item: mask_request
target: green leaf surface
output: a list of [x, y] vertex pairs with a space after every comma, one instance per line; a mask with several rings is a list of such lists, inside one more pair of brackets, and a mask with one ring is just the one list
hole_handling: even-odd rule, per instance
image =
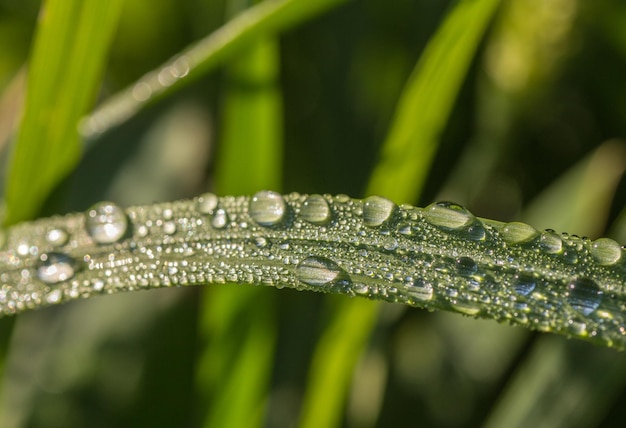
[[77, 127], [79, 120], [90, 107], [96, 95], [111, 40], [114, 33], [123, 2], [119, 0], [103, 2], [85, 2], [78, 0], [51, 0], [45, 3], [30, 60], [25, 109], [9, 167], [5, 194], [7, 210], [4, 224], [8, 225], [35, 217], [49, 193], [76, 166], [81, 154], [81, 148]]

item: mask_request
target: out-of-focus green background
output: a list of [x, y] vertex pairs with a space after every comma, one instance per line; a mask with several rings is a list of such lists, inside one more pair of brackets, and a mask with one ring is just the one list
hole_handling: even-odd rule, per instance
[[[211, 189], [219, 193], [253, 192], [260, 186], [304, 193], [345, 193], [355, 197], [363, 196], [413, 69], [450, 10], [463, 2], [433, 0], [349, 1], [265, 39], [185, 87], [151, 105], [120, 126], [92, 140], [77, 168], [50, 194], [41, 215], [81, 210], [104, 198], [127, 206], [188, 197]], [[156, 290], [98, 298], [18, 316], [14, 323], [1, 319], [2, 329], [13, 331], [5, 345], [0, 413], [1, 427], [306, 426], [317, 419], [303, 411], [309, 401], [312, 371], [309, 366], [333, 318], [333, 310], [348, 298], [265, 288], [252, 291], [240, 285]], [[549, 227], [595, 238], [606, 234], [626, 243], [620, 215], [626, 196], [621, 178], [626, 162], [626, 5], [621, 0], [503, 0], [477, 49], [444, 128], [421, 193], [404, 201], [424, 205], [441, 198], [462, 203], [477, 215], [505, 221], [524, 219], [540, 229]], [[357, 363], [335, 419], [339, 427], [565, 426], [618, 426], [625, 421], [626, 366], [623, 353], [484, 321], [386, 304], [381, 305], [363, 351], [353, 353]], [[247, 2], [219, 0], [126, 0], [106, 62], [96, 106], [248, 7]], [[42, 4], [29, 0], [0, 0], [0, 142], [5, 162], [19, 125], [30, 51]], [[275, 175], [254, 176], [253, 167], [260, 163], [273, 166]], [[338, 334], [326, 349], [333, 362], [333, 349], [348, 339]], [[263, 140], [262, 153], [253, 153]], [[400, 189], [413, 183], [397, 182]]]

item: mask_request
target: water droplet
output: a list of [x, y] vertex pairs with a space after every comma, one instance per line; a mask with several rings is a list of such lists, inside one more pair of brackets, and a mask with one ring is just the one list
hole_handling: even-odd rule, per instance
[[363, 221], [366, 226], [371, 227], [375, 227], [381, 225], [390, 219], [396, 208], [396, 205], [391, 201], [385, 198], [378, 196], [370, 196], [364, 200], [363, 207]]
[[54, 228], [49, 230], [46, 234], [46, 241], [53, 246], [58, 247], [66, 244], [69, 238], [68, 233], [64, 229], [58, 228]]
[[512, 285], [515, 292], [523, 296], [526, 296], [533, 292], [537, 284], [535, 278], [531, 274], [527, 273], [522, 273], [515, 275], [514, 280]]
[[614, 240], [607, 238], [600, 238], [593, 242], [591, 249], [591, 254], [596, 261], [601, 265], [611, 265], [617, 263], [620, 259], [622, 255], [622, 250], [620, 245]]
[[388, 251], [393, 251], [397, 249], [399, 245], [397, 240], [394, 238], [389, 236], [385, 236], [381, 238], [381, 242], [383, 246], [384, 249]]
[[73, 277], [75, 273], [75, 260], [65, 254], [59, 253], [48, 253], [41, 255], [39, 265], [37, 269], [37, 275], [40, 280], [48, 284], [54, 284], [65, 281]]
[[307, 221], [314, 224], [323, 224], [328, 222], [331, 217], [331, 213], [329, 205], [325, 198], [320, 195], [315, 194], [307, 197], [300, 210], [300, 216]]
[[478, 264], [472, 259], [468, 257], [459, 257], [456, 261], [456, 268], [460, 275], [465, 276], [471, 276], [477, 273], [478, 268]]
[[576, 279], [568, 285], [567, 299], [572, 308], [586, 316], [592, 313], [600, 304], [602, 297], [602, 292], [594, 281], [585, 277]]
[[27, 242], [21, 242], [17, 244], [16, 251], [18, 255], [18, 256], [23, 257], [30, 256], [28, 255], [33, 255], [33, 256], [38, 254], [38, 249], [36, 246], [32, 246]]
[[176, 232], [177, 226], [176, 228], [176, 223], [173, 221], [167, 221], [163, 223], [163, 232], [168, 235], [172, 235]]
[[268, 241], [266, 238], [262, 237], [256, 237], [255, 239], [254, 237], [254, 242], [257, 247], [261, 248], [265, 247], [268, 243]]
[[50, 304], [55, 304], [60, 302], [62, 297], [62, 291], [58, 289], [56, 289], [47, 294], [45, 298], [46, 302]]
[[218, 198], [215, 194], [211, 193], [205, 193], [198, 197], [196, 204], [196, 208], [200, 213], [205, 215], [212, 214], [217, 207], [218, 203]]
[[427, 282], [420, 278], [413, 280], [409, 280], [406, 285], [407, 285], [407, 293], [409, 296], [421, 301], [428, 301], [432, 299], [433, 295], [433, 288], [431, 284]]
[[519, 244], [528, 242], [536, 238], [539, 234], [539, 232], [531, 226], [527, 224], [519, 222], [511, 222], [504, 227], [502, 231], [502, 236], [505, 241], [512, 244]]
[[468, 228], [466, 233], [468, 238], [475, 241], [481, 241], [485, 239], [486, 235], [486, 231], [484, 225], [479, 221], [477, 220]]
[[262, 226], [271, 226], [280, 222], [286, 214], [286, 205], [284, 199], [279, 193], [271, 191], [259, 191], [251, 199], [249, 205], [249, 215], [256, 223]]
[[476, 302], [466, 301], [455, 301], [457, 302], [451, 303], [451, 307], [458, 312], [470, 316], [475, 316], [481, 311], [481, 307]]
[[215, 213], [215, 214], [211, 222], [212, 226], [217, 229], [221, 229], [225, 227], [227, 224], [229, 220], [228, 221], [228, 216], [225, 210], [223, 209], [218, 209]]
[[139, 225], [136, 230], [137, 236], [141, 237], [145, 237], [149, 234], [149, 230], [147, 226], [145, 225]]
[[539, 241], [539, 245], [542, 250], [548, 253], [554, 254], [559, 253], [562, 249], [563, 244], [561, 238], [552, 230], [545, 230], [541, 235]]
[[332, 260], [318, 256], [310, 256], [301, 261], [295, 268], [295, 274], [298, 279], [304, 283], [313, 286], [322, 286], [342, 282], [346, 284], [349, 283], [349, 276], [343, 269]]
[[432, 224], [441, 228], [448, 230], [457, 230], [465, 227], [474, 220], [473, 214], [463, 207], [457, 204], [450, 202], [438, 202], [428, 206], [425, 210], [426, 219]]
[[128, 220], [122, 208], [110, 202], [102, 202], [94, 205], [88, 210], [86, 220], [86, 230], [96, 243], [103, 244], [108, 244], [116, 242], [122, 238], [126, 232], [128, 225]]

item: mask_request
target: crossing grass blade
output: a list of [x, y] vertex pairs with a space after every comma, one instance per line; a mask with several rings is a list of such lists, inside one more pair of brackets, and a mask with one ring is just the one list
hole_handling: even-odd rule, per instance
[[115, 0], [104, 2], [85, 2], [78, 0], [50, 0], [44, 4], [28, 68], [27, 91], [25, 109], [13, 151], [6, 184], [6, 210], [5, 226], [36, 216], [49, 193], [76, 165], [81, 155], [81, 148], [77, 127], [79, 120], [91, 106], [96, 95], [111, 40], [115, 30], [123, 1]]
[[[405, 86], [382, 151], [382, 156], [372, 175], [367, 190], [367, 194], [382, 194], [398, 203], [415, 200], [420, 192], [441, 135], [453, 106], [456, 97], [479, 44], [500, 0], [459, 1], [433, 37]], [[379, 306], [370, 302], [355, 299], [342, 301], [332, 309], [332, 316], [315, 351], [309, 375], [309, 384], [304, 401], [301, 426], [306, 428], [339, 426], [354, 367], [376, 322]]]
[[[206, 344], [200, 353], [196, 381], [202, 403], [210, 403], [204, 414], [203, 427], [252, 427], [261, 425], [268, 396], [268, 386], [271, 376], [277, 328], [274, 295], [257, 288], [245, 288], [231, 285], [206, 291], [201, 307], [200, 328], [201, 340]], [[221, 134], [215, 177], [217, 191], [250, 194], [264, 188], [279, 190], [282, 177], [282, 104], [278, 87], [279, 53], [277, 40], [273, 38], [262, 38], [239, 54], [226, 68], [226, 82], [222, 106]]]
[[190, 83], [238, 55], [241, 50], [254, 43], [260, 38], [269, 37], [323, 13], [347, 1], [348, 0], [321, 0], [313, 1], [291, 0], [266, 0], [247, 9], [232, 19], [219, 29], [208, 36], [185, 49], [159, 68], [146, 74], [133, 85], [112, 97], [85, 120], [83, 130], [85, 136], [94, 137], [128, 120], [144, 107]]

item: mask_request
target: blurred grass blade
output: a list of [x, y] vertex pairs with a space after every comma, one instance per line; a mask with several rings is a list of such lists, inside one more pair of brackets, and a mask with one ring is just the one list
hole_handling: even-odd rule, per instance
[[524, 211], [523, 220], [539, 229], [550, 228], [560, 230], [569, 230], [576, 231], [580, 234], [594, 238], [604, 234], [608, 215], [612, 199], [619, 181], [626, 168], [626, 143], [618, 140], [613, 140], [602, 144], [590, 155], [586, 157], [555, 182], [532, 202]]
[[113, 96], [93, 113], [83, 121], [82, 132], [86, 137], [94, 137], [128, 120], [145, 106], [191, 82], [230, 59], [244, 48], [260, 38], [274, 35], [324, 12], [348, 0], [267, 0], [247, 9], [231, 20], [218, 30], [184, 50], [158, 69], [146, 74], [132, 86]]
[[458, 2], [428, 46], [404, 89], [386, 140], [383, 146], [380, 160], [373, 172], [368, 192], [382, 194], [398, 203], [414, 202], [420, 192], [425, 180], [441, 134], [446, 124], [458, 92], [472, 60], [479, 42], [500, 0], [463, 0]]
[[71, 171], [79, 159], [81, 151], [77, 126], [79, 120], [90, 107], [98, 90], [100, 79], [110, 43], [116, 27], [123, 1], [89, 2], [78, 0], [51, 0], [45, 3], [30, 60], [25, 109], [8, 174], [6, 192], [7, 213], [4, 224], [8, 225], [36, 216], [49, 192]]
[[[277, 325], [274, 294], [262, 289], [233, 286], [213, 287], [205, 292], [201, 307], [200, 332], [205, 345], [200, 354], [196, 380], [202, 403], [209, 403], [203, 418], [203, 427], [253, 427], [262, 425], [272, 370]], [[262, 37], [239, 54], [226, 68], [226, 87], [222, 108], [221, 135], [215, 174], [216, 188], [219, 193], [250, 194], [264, 188], [280, 190], [282, 175], [282, 103], [278, 87], [279, 69], [279, 47], [276, 39]]]
[[[467, 0], [458, 2], [431, 40], [404, 89], [387, 138], [383, 146], [383, 156], [373, 173], [367, 189], [367, 194], [381, 194], [399, 203], [415, 200], [421, 191], [432, 158], [462, 82], [489, 22], [500, 0]], [[375, 324], [379, 306], [370, 302], [355, 299], [341, 301], [333, 310], [333, 315], [315, 351], [309, 375], [309, 384], [304, 401], [301, 426], [306, 428], [338, 426], [355, 365]]]

